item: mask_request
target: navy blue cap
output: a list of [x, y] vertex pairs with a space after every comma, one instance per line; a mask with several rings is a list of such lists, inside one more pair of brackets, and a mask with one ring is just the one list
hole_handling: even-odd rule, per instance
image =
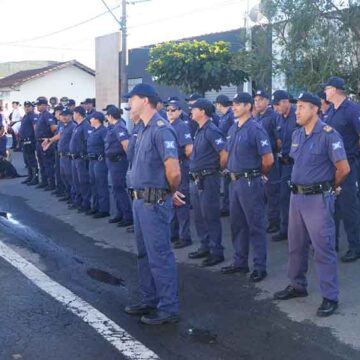
[[98, 111], [96, 111], [92, 113], [90, 117], [90, 118], [94, 118], [102, 122], [106, 121], [105, 120], [105, 117], [103, 113]]
[[172, 106], [178, 109], [181, 109], [181, 104], [179, 100], [171, 100], [167, 102], [166, 105], [168, 106]]
[[167, 102], [169, 102], [173, 100], [178, 101], [180, 101], [179, 97], [175, 96], [171, 96], [167, 98]]
[[134, 88], [128, 93], [122, 96], [125, 98], [130, 98], [137, 95], [138, 96], [150, 97], [154, 97], [158, 98], [158, 95], [154, 87], [150, 85], [145, 83], [141, 83], [134, 86]]
[[223, 94], [220, 94], [220, 96], [219, 94], [214, 102], [216, 105], [216, 103], [220, 104], [224, 106], [230, 106], [232, 105], [232, 101], [228, 98], [229, 97]]
[[254, 99], [257, 96], [259, 96], [263, 98], [270, 99], [269, 93], [268, 95], [264, 90], [257, 90], [254, 95]]
[[277, 90], [273, 93], [272, 98], [272, 104], [274, 105], [278, 105], [281, 100], [290, 100], [290, 96], [288, 92], [284, 90]]
[[64, 107], [62, 107], [64, 106], [60, 104], [60, 105], [55, 106], [54, 108], [54, 112], [57, 111], [62, 111]]
[[321, 106], [321, 102], [320, 97], [314, 94], [308, 92], [304, 92], [300, 94], [296, 101], [308, 102], [320, 108]]
[[123, 111], [114, 105], [109, 105], [111, 106], [107, 106], [106, 115], [109, 115], [117, 119], [119, 119], [121, 116], [122, 112]]
[[73, 112], [77, 112], [78, 113], [82, 116], [84, 117], [86, 116], [86, 112], [84, 108], [82, 106], [78, 106], [74, 108]]
[[107, 105], [106, 106], [106, 107], [102, 109], [102, 110], [106, 112], [109, 108], [114, 107], [115, 107], [117, 106], [113, 104], [109, 104]]
[[209, 100], [202, 98], [197, 99], [194, 103], [189, 105], [190, 108], [192, 109], [197, 108], [201, 110], [204, 110], [206, 115], [210, 117], [212, 116], [213, 112], [213, 105]]
[[69, 115], [73, 115], [73, 111], [71, 111], [71, 110], [67, 108], [63, 108], [60, 115], [64, 115], [65, 116]]
[[93, 104], [94, 102], [93, 103], [93, 99], [89, 98], [86, 98], [83, 103], [84, 104]]
[[344, 79], [340, 77], [334, 76], [333, 76], [329, 78], [326, 83], [322, 84], [324, 88], [328, 86], [331, 86], [341, 90], [345, 90], [345, 86], [346, 84]]
[[254, 100], [252, 96], [249, 93], [243, 92], [236, 94], [233, 99], [233, 103], [241, 103], [248, 104], [246, 103], [253, 104], [254, 104]]
[[33, 102], [29, 101], [25, 101], [23, 105], [26, 106], [32, 106], [33, 107], [34, 106]]
[[42, 98], [38, 99], [35, 103], [35, 105], [48, 105], [48, 103], [47, 99]]
[[194, 101], [202, 98], [203, 97], [199, 94], [197, 93], [193, 93], [195, 94], [191, 94], [188, 98], [185, 98], [185, 101]]
[[67, 106], [72, 106], [76, 105], [76, 103], [74, 99], [69, 99], [67, 103]]

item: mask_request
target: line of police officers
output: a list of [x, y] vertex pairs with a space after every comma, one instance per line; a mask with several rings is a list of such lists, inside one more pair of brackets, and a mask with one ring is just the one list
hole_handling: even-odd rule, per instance
[[[360, 258], [359, 217], [359, 203], [357, 186], [358, 168], [357, 160], [360, 130], [360, 107], [345, 96], [345, 80], [332, 76], [324, 86], [326, 95], [318, 96], [304, 91], [294, 102], [286, 91], [278, 90], [273, 95], [271, 108], [270, 97], [263, 91], [256, 92], [254, 97], [246, 93], [238, 93], [231, 102], [225, 95], [220, 95], [215, 102], [221, 117], [215, 118], [213, 104], [195, 93], [187, 100], [192, 113], [190, 118], [184, 113], [177, 98], [169, 98], [166, 104], [166, 115], [159, 107], [159, 98], [154, 88], [146, 84], [138, 84], [125, 97], [129, 100], [130, 116], [135, 124], [131, 136], [120, 118], [120, 110], [113, 106], [104, 109], [110, 125], [104, 128], [104, 114], [95, 111], [87, 117], [83, 107], [77, 107], [72, 111], [63, 108], [58, 116], [63, 126], [58, 126], [57, 135], [50, 136], [54, 130], [52, 116], [42, 114], [41, 104], [37, 103], [40, 114], [35, 126], [35, 138], [40, 145], [38, 157], [39, 165], [43, 167], [41, 187], [48, 180], [46, 189], [53, 188], [53, 173], [47, 169], [46, 153], [57, 140], [60, 162], [60, 172], [71, 207], [98, 217], [109, 216], [108, 171], [111, 177], [118, 212], [112, 222], [127, 220], [125, 224], [131, 224], [133, 219], [138, 251], [138, 265], [142, 298], [140, 302], [128, 305], [125, 310], [130, 315], [140, 315], [143, 323], [151, 325], [179, 321], [179, 311], [175, 260], [170, 239], [176, 249], [192, 244], [190, 232], [190, 202], [194, 211], [194, 222], [200, 245], [196, 251], [189, 253], [190, 259], [203, 259], [202, 266], [213, 266], [224, 261], [220, 216], [229, 214], [234, 251], [233, 263], [220, 269], [224, 274], [249, 273], [249, 252], [251, 246], [253, 258], [253, 269], [248, 280], [255, 282], [262, 281], [267, 275], [267, 233], [279, 232], [271, 240], [278, 241], [289, 239], [288, 275], [291, 282], [285, 289], [274, 294], [274, 299], [283, 300], [307, 295], [306, 277], [309, 247], [313, 247], [323, 301], [317, 311], [318, 316], [330, 316], [338, 306], [337, 257], [336, 253], [339, 222], [343, 220], [349, 246], [341, 261], [352, 262]], [[35, 123], [30, 104], [24, 106], [31, 120], [23, 119], [23, 123]], [[33, 165], [28, 184], [35, 183], [36, 169]], [[131, 189], [132, 209], [126, 189]], [[222, 205], [220, 193], [222, 187], [224, 195]], [[126, 170], [129, 174], [126, 185]]]

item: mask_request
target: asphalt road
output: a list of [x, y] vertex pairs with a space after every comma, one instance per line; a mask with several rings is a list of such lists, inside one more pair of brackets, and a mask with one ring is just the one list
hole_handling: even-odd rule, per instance
[[[181, 323], [159, 327], [148, 327], [139, 323], [138, 319], [124, 314], [123, 309], [129, 300], [138, 298], [137, 286], [136, 255], [112, 246], [98, 246], [92, 237], [79, 232], [72, 226], [60, 219], [32, 207], [15, 193], [0, 194], [0, 210], [12, 214], [10, 219], [0, 218], [0, 240], [56, 283], [69, 290], [129, 333], [139, 342], [165, 360], [180, 359], [248, 360], [311, 359], [324, 360], [360, 358], [360, 352], [339, 341], [328, 328], [317, 326], [307, 321], [294, 322], [268, 298], [259, 301], [260, 289], [251, 285], [243, 275], [226, 276], [191, 265], [182, 263], [178, 266], [181, 309]], [[69, 310], [69, 306], [58, 301], [39, 287], [0, 256], [0, 280], [1, 284], [0, 309], [0, 360], [14, 359], [59, 360], [105, 360], [126, 359], [124, 355], [80, 317]], [[128, 234], [120, 233], [116, 241], [131, 241]], [[81, 224], [85, 216], [73, 213], [72, 217]], [[91, 226], [104, 223], [93, 220]], [[139, 355], [131, 359], [142, 359]]]

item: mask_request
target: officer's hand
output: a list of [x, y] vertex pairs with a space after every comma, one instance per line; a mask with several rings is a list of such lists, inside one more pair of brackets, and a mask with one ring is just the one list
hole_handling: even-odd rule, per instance
[[186, 202], [182, 199], [185, 199], [186, 196], [180, 192], [178, 191], [176, 191], [173, 195], [173, 202], [174, 206], [182, 206], [186, 204]]
[[47, 151], [49, 149], [50, 143], [46, 142], [47, 143], [43, 142], [42, 145], [43, 151]]

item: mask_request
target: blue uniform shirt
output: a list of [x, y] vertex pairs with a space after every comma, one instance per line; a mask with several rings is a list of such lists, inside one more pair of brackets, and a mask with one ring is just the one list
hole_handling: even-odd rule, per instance
[[184, 161], [186, 160], [185, 147], [185, 146], [193, 143], [189, 127], [186, 123], [179, 118], [175, 120], [174, 120], [172, 124], [171, 124], [173, 127], [175, 131], [177, 137], [178, 151], [179, 160]]
[[51, 114], [47, 111], [42, 111], [38, 116], [38, 120], [35, 127], [35, 135], [36, 139], [47, 138], [49, 138], [53, 136], [53, 134], [49, 126], [56, 125], [55, 121]]
[[223, 133], [226, 138], [229, 130], [234, 123], [234, 116], [233, 112], [231, 108], [229, 108], [225, 114], [220, 117], [219, 124], [219, 128]]
[[230, 172], [239, 173], [256, 169], [261, 170], [262, 156], [272, 152], [270, 141], [265, 129], [264, 129], [262, 125], [257, 122], [252, 118], [251, 118], [239, 127], [237, 122], [231, 127], [228, 133], [226, 150], [229, 152], [228, 163], [227, 167]]
[[358, 148], [360, 129], [360, 106], [356, 104], [347, 98], [346, 98], [337, 110], [332, 106], [330, 106], [326, 119], [326, 123], [335, 129], [341, 135], [344, 142], [346, 153], [349, 159], [353, 157], [358, 153]]
[[219, 115], [218, 115], [214, 112], [211, 117], [212, 122], [218, 127], [219, 127], [220, 119]]
[[88, 154], [104, 155], [105, 149], [105, 141], [107, 130], [105, 126], [101, 124], [101, 126], [97, 128], [98, 129], [93, 128], [87, 140], [87, 150]]
[[276, 130], [276, 123], [278, 116], [278, 114], [270, 107], [269, 106], [263, 114], [257, 114], [255, 118], [255, 120], [263, 126], [267, 133], [269, 137], [273, 153], [277, 152], [276, 151], [276, 137], [277, 139]]
[[7, 153], [6, 155], [7, 138], [5, 133], [4, 135], [0, 136], [0, 156], [2, 156], [6, 157]]
[[76, 124], [72, 121], [68, 122], [70, 123], [64, 124], [63, 122], [63, 126], [61, 128], [60, 139], [58, 142], [58, 151], [61, 152], [69, 152], [70, 150], [70, 142], [72, 135], [73, 132], [76, 127]]
[[137, 139], [139, 130], [140, 130], [143, 125], [144, 125], [142, 121], [140, 121], [136, 124], [134, 124], [129, 140], [127, 152], [127, 157], [130, 163], [133, 161], [134, 154], [135, 150], [135, 146]]
[[146, 126], [141, 126], [139, 131], [132, 163], [131, 183], [134, 189], [154, 188], [163, 189], [168, 189], [169, 187], [166, 180], [164, 162], [169, 158], [178, 158], [176, 135], [170, 124], [156, 112], [152, 118]]
[[90, 122], [90, 120], [92, 116], [93, 113], [96, 112], [96, 109], [94, 109], [88, 112], [86, 112], [86, 115], [85, 120], [89, 122]]
[[220, 129], [209, 119], [203, 126], [196, 131], [194, 142], [193, 151], [191, 155], [190, 162], [190, 167], [191, 171], [210, 170], [220, 170], [220, 163], [219, 152], [224, 149], [226, 145], [226, 141]]
[[121, 119], [116, 124], [108, 126], [106, 135], [105, 140], [105, 154], [110, 155], [124, 155], [125, 157], [125, 152], [121, 144], [122, 141], [129, 139], [129, 134], [125, 125]]
[[342, 138], [338, 132], [324, 123], [319, 119], [310, 135], [306, 137], [304, 128], [299, 128], [294, 132], [292, 142], [290, 155], [294, 160], [294, 164], [292, 172], [291, 181], [298, 185], [311, 185], [327, 181], [332, 182], [335, 178], [335, 162], [342, 160], [346, 160], [346, 155]]
[[89, 136], [89, 135], [92, 131], [92, 128], [88, 121], [84, 120], [79, 124], [78, 123], [73, 131], [72, 136], [70, 142], [70, 152], [73, 154], [81, 154], [79, 153], [86, 154], [87, 152], [87, 140]]
[[38, 119], [38, 115], [33, 112], [30, 112], [25, 114], [21, 121], [21, 125], [19, 130], [19, 134], [21, 139], [29, 138], [33, 140], [35, 139], [35, 135], [34, 126], [37, 123]]
[[288, 156], [290, 152], [292, 140], [292, 135], [294, 131], [298, 126], [296, 122], [295, 108], [292, 105], [290, 112], [286, 118], [282, 115], [278, 115], [276, 123], [276, 130], [277, 138], [281, 140], [282, 145], [280, 151], [283, 156]]

